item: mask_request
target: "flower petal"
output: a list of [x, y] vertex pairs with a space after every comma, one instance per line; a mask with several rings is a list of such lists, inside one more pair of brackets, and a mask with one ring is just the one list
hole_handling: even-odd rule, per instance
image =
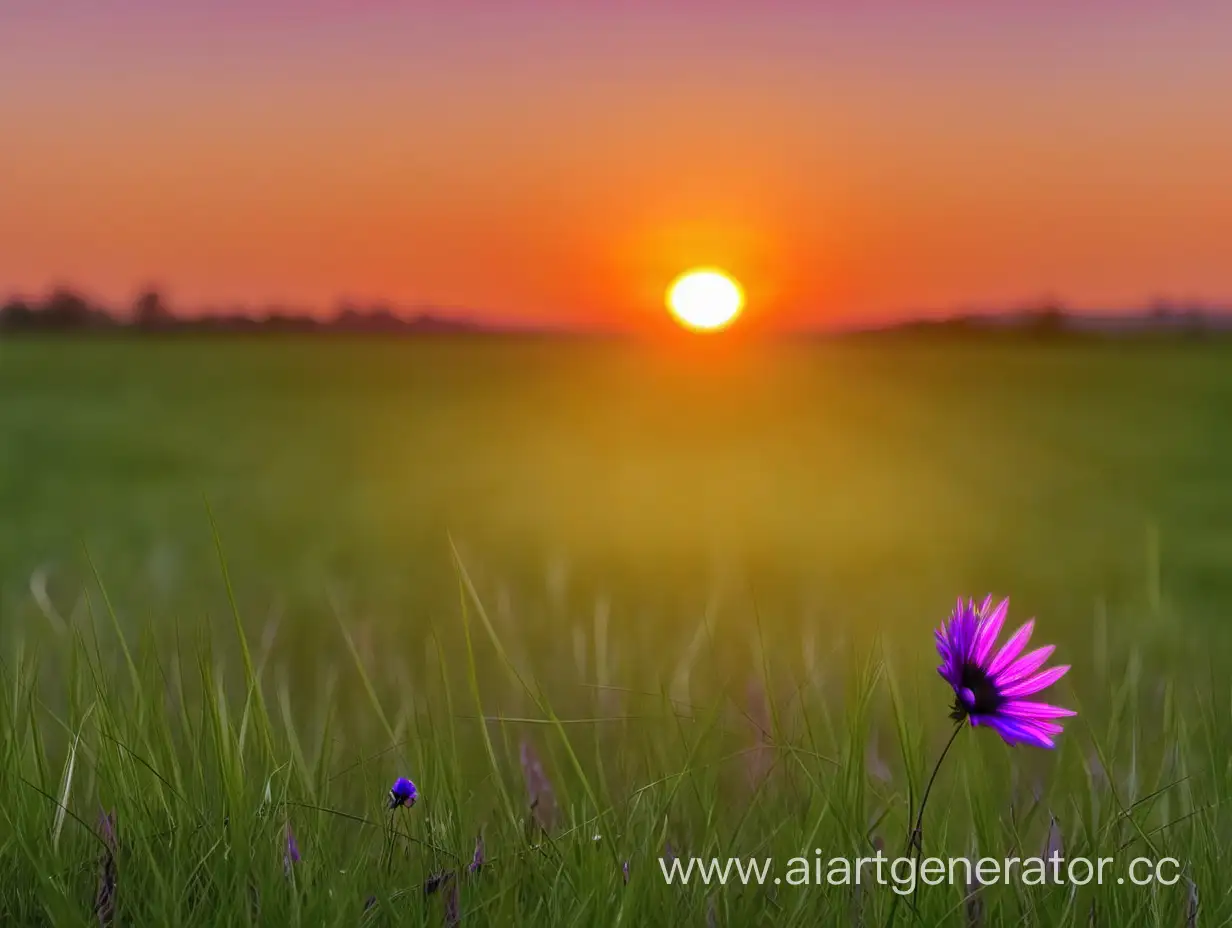
[[1013, 662], [998, 675], [994, 681], [999, 688], [1004, 688], [1028, 676], [1042, 666], [1055, 650], [1055, 646], [1050, 645], [1035, 650]]
[[1006, 688], [1001, 691], [1002, 696], [1009, 699], [1030, 695], [1044, 689], [1061, 678], [1070, 669], [1070, 665], [1059, 665]]
[[979, 627], [979, 618], [975, 610], [974, 605], [969, 599], [966, 606], [962, 608], [960, 620], [962, 628], [961, 645], [959, 652], [963, 660], [969, 660], [972, 655]]
[[1068, 717], [1077, 715], [1076, 711], [1044, 703], [1024, 700], [1015, 700], [1004, 704], [997, 709], [999, 713], [1019, 719], [1026, 719], [1035, 720]]
[[1053, 722], [1049, 722], [1033, 720], [1030, 724], [1032, 728], [1040, 732], [1051, 734], [1058, 734], [1063, 732], [1064, 728], [1061, 724]]
[[[1009, 602], [1008, 598], [1001, 601], [992, 612], [986, 616], [982, 623], [978, 633], [973, 655], [975, 663], [983, 665], [992, 649], [1001, 630], [1007, 613]], [[982, 613], [986, 613], [989, 598], [982, 609]]]
[[1055, 748], [1055, 743], [1048, 733], [1040, 730], [1037, 725], [1024, 721], [999, 718], [993, 718], [991, 724], [994, 728], [1008, 744], [1026, 743], [1043, 748]]
[[948, 659], [951, 652], [951, 644], [946, 634], [946, 630], [943, 628], [934, 631], [937, 650], [942, 659]]
[[961, 659], [964, 654], [965, 643], [964, 645], [965, 628], [964, 613], [960, 599], [946, 626], [946, 636], [951, 653]]
[[1005, 645], [1001, 648], [986, 669], [989, 676], [994, 677], [1019, 655], [1029, 640], [1034, 629], [1034, 619], [1031, 619], [1018, 629]]

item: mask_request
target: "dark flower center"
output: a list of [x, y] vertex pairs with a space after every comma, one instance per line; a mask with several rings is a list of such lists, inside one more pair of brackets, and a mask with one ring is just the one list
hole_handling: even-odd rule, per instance
[[954, 720], [961, 720], [970, 715], [993, 715], [1006, 701], [984, 669], [972, 663], [963, 663], [961, 670], [960, 683], [951, 715]]

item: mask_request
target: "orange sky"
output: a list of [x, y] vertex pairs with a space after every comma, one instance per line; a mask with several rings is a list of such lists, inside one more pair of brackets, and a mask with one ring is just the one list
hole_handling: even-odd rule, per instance
[[305, 3], [302, 16], [278, 0], [217, 5], [127, 0], [107, 9], [72, 0], [49, 10], [35, 2], [0, 13], [0, 86], [21, 88], [0, 98], [0, 289], [30, 293], [64, 281], [105, 299], [127, 302], [143, 281], [161, 282], [177, 307], [286, 304], [330, 308], [341, 298], [461, 307], [490, 320], [638, 326], [662, 309], [663, 287], [687, 264], [724, 265], [746, 285], [750, 313], [776, 326], [862, 320], [916, 311], [1004, 305], [1054, 293], [1077, 307], [1136, 307], [1156, 296], [1232, 301], [1232, 4], [1094, 3], [947, 3], [927, 15], [902, 0], [859, 14], [840, 4], [641, 4], [495, 5]]

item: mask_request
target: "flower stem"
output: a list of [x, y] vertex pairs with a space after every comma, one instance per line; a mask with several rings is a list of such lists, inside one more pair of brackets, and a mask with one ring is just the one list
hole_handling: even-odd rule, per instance
[[915, 825], [911, 833], [909, 840], [908, 850], [915, 849], [922, 853], [922, 822], [926, 804], [939, 771], [950, 749], [965, 725], [965, 720], [960, 720], [956, 725], [954, 730], [937, 760], [923, 794]]
[[[909, 834], [907, 846], [907, 856], [911, 859], [916, 859], [917, 852], [922, 855], [922, 824], [924, 812], [933, 785], [940, 769], [959, 733], [965, 726], [967, 720], [963, 719], [957, 722], [954, 730], [937, 760], [925, 788], [914, 826]], [[887, 928], [893, 925], [901, 895], [896, 895], [892, 903], [887, 922]], [[914, 892], [911, 909], [915, 910]]]

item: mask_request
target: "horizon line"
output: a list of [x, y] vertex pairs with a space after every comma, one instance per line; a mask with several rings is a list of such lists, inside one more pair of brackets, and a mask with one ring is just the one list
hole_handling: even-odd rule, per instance
[[[636, 331], [636, 326], [598, 323], [547, 321], [516, 317], [497, 320], [492, 312], [470, 307], [427, 302], [403, 303], [381, 299], [361, 300], [341, 295], [328, 308], [270, 300], [259, 304], [205, 305], [190, 309], [174, 307], [165, 302], [165, 287], [152, 283], [139, 288], [127, 306], [93, 296], [87, 289], [69, 283], [56, 282], [46, 286], [41, 297], [32, 297], [19, 290], [11, 290], [0, 304], [0, 313], [15, 307], [46, 308], [56, 297], [77, 299], [90, 311], [103, 314], [119, 325], [137, 323], [141, 300], [155, 297], [159, 311], [172, 326], [247, 321], [277, 325], [283, 323], [327, 328], [344, 326], [348, 315], [363, 323], [384, 320], [394, 326], [419, 323], [492, 332], [622, 334]], [[1232, 322], [1232, 303], [1194, 297], [1180, 298], [1158, 295], [1136, 305], [1109, 306], [1073, 305], [1051, 294], [984, 306], [965, 303], [943, 308], [892, 311], [864, 318], [850, 316], [774, 325], [763, 320], [748, 328], [794, 334], [873, 331], [918, 325], [1025, 319], [1051, 313], [1071, 320], [1099, 322], [1131, 321], [1154, 317], [1195, 317]], [[788, 319], [801, 319], [800, 314], [785, 314]]]

